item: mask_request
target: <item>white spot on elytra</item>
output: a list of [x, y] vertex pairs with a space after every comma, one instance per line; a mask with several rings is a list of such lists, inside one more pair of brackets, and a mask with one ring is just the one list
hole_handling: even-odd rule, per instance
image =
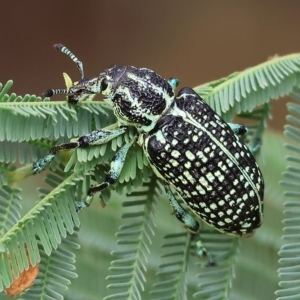
[[191, 163], [192, 162], [188, 161], [184, 164], [185, 168], [190, 169], [191, 167]]
[[211, 203], [210, 206], [211, 209], [216, 210], [217, 209], [217, 205], [215, 203]]
[[236, 193], [236, 190], [235, 189], [231, 189], [230, 192], [231, 196], [232, 195]]
[[199, 181], [201, 185], [206, 187], [208, 184], [208, 183], [204, 177], [200, 177], [199, 180]]
[[174, 150], [171, 152], [171, 156], [175, 157], [173, 158], [178, 158], [180, 156], [180, 152], [176, 150]]
[[210, 147], [206, 147], [204, 150], [205, 153], [209, 153], [211, 151]]
[[206, 177], [208, 181], [213, 182], [214, 182], [215, 178], [211, 172], [210, 172], [206, 174]]
[[243, 200], [247, 200], [248, 199], [248, 195], [246, 194], [243, 195]]
[[196, 135], [195, 134], [192, 138], [193, 142], [197, 142], [198, 140], [198, 136]]
[[177, 160], [171, 159], [170, 158], [170, 162], [173, 167], [177, 167], [179, 164]]
[[229, 209], [226, 211], [227, 215], [231, 215], [233, 212], [233, 210], [231, 209]]
[[191, 161], [195, 160], [195, 155], [189, 150], [188, 149], [185, 153], [186, 157]]
[[183, 173], [188, 180], [193, 184], [195, 183], [195, 180], [191, 174], [190, 174], [186, 169]]
[[201, 185], [196, 185], [196, 190], [197, 190], [201, 193], [199, 194], [205, 195], [205, 190], [203, 189]]
[[206, 163], [208, 161], [207, 157], [205, 157], [202, 151], [198, 151], [196, 154], [197, 157], [204, 163]]
[[178, 144], [178, 140], [174, 139], [173, 138], [172, 143], [171, 141], [172, 146], [176, 146]]

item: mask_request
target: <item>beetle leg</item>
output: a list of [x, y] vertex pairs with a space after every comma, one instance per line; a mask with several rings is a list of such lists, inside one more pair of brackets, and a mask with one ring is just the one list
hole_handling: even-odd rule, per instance
[[[235, 134], [241, 136], [245, 134], [248, 130], [243, 124], [241, 124], [227, 123]], [[256, 154], [259, 150], [260, 149], [262, 144], [260, 139], [256, 138], [258, 139], [255, 139], [252, 145], [248, 145], [248, 147], [249, 151], [253, 154]]]
[[188, 214], [175, 197], [169, 185], [166, 184], [165, 187], [166, 192], [168, 196], [169, 201], [174, 213], [178, 220], [185, 224], [189, 231], [193, 233], [194, 234], [198, 233], [200, 228], [199, 224], [192, 216]]
[[76, 211], [78, 212], [82, 210], [83, 208], [87, 207], [91, 204], [93, 197], [95, 193], [100, 192], [112, 184], [114, 184], [117, 180], [122, 170], [126, 156], [128, 152], [128, 151], [132, 145], [136, 140], [137, 136], [136, 137], [132, 139], [129, 143], [125, 144], [116, 154], [111, 162], [109, 171], [104, 182], [95, 186], [89, 188], [88, 192], [87, 193], [87, 197], [82, 201], [76, 203]]
[[232, 130], [236, 135], [243, 135], [248, 131], [246, 127], [242, 124], [227, 123]]
[[94, 145], [100, 145], [105, 143], [122, 134], [126, 131], [126, 127], [122, 127], [117, 129], [111, 130], [102, 129], [93, 131], [92, 133], [79, 137], [77, 141], [61, 144], [56, 146], [51, 149], [49, 154], [44, 157], [33, 163], [32, 173], [35, 174], [42, 172], [46, 167], [46, 166], [52, 162], [56, 154], [61, 151], [65, 150], [69, 150], [79, 148], [85, 148]]
[[169, 79], [168, 82], [171, 86], [174, 91], [178, 86], [179, 84], [179, 80], [176, 78], [173, 77]]
[[209, 254], [206, 249], [203, 245], [199, 235], [200, 227], [198, 221], [187, 212], [176, 199], [170, 187], [166, 182], [165, 184], [165, 189], [168, 196], [169, 201], [174, 212], [174, 213], [178, 220], [185, 224], [185, 225], [190, 232], [191, 232], [194, 243], [195, 241], [196, 251], [197, 255], [201, 258], [205, 256], [209, 257], [208, 258], [208, 264], [210, 265], [214, 265], [214, 261], [212, 255]]
[[257, 154], [257, 151], [258, 153], [262, 145], [262, 142], [260, 138], [258, 138], [254, 139], [254, 142], [250, 145], [248, 145], [249, 150], [252, 154], [256, 155], [254, 154]]

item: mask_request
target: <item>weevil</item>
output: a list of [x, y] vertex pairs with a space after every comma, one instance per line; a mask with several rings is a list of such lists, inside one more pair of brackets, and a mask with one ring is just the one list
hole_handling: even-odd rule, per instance
[[91, 79], [84, 78], [83, 65], [71, 51], [61, 44], [56, 44], [55, 48], [64, 53], [76, 63], [82, 78], [67, 89], [49, 89], [42, 96], [49, 97], [55, 94], [66, 94], [68, 103], [75, 104], [85, 100], [90, 100], [97, 94], [102, 94], [106, 103], [111, 106], [118, 122], [117, 128], [112, 130], [99, 129], [80, 137], [77, 141], [54, 146], [48, 155], [34, 163], [32, 173], [39, 173], [50, 163], [59, 151], [93, 146], [103, 144], [124, 133], [128, 126], [134, 126], [138, 132], [131, 141], [120, 148], [112, 160], [109, 171], [104, 182], [92, 187], [88, 190], [86, 198], [76, 204], [77, 211], [89, 206], [95, 193], [100, 192], [116, 182], [121, 171], [129, 148], [136, 142], [141, 146], [155, 174], [164, 182], [166, 193], [175, 215], [195, 237], [197, 253], [201, 256], [207, 253], [199, 238], [199, 224], [195, 217], [187, 211], [175, 197], [174, 190], [195, 215], [211, 226], [224, 233], [242, 237], [251, 236], [262, 223], [263, 217], [264, 180], [261, 172], [251, 151], [240, 138], [247, 130], [244, 125], [227, 123], [191, 88], [185, 87], [175, 94], [179, 81], [175, 78], [166, 80], [150, 69], [130, 66], [113, 66]]

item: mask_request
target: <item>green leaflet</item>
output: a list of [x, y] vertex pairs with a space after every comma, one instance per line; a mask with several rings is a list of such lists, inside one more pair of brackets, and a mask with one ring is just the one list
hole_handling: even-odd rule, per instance
[[257, 106], [267, 103], [272, 99], [277, 99], [286, 95], [292, 92], [293, 87], [299, 84], [300, 74], [299, 75], [300, 58], [300, 54], [293, 54], [284, 56], [276, 56], [266, 62], [240, 72], [235, 73], [221, 80], [201, 85], [194, 88], [197, 93], [203, 88], [213, 87], [212, 91], [205, 98], [210, 106], [227, 121], [231, 120], [235, 113], [239, 114], [243, 112], [251, 112]]
[[[79, 226], [78, 214], [75, 212], [73, 195], [74, 191], [74, 183], [82, 179], [82, 173], [75, 172], [63, 180], [56, 175], [54, 176], [48, 175], [49, 181], [54, 185], [54, 189], [50, 192], [28, 212], [25, 216], [21, 217], [16, 208], [20, 207], [20, 203], [12, 204], [21, 199], [17, 196], [18, 190], [11, 190], [5, 186], [2, 187], [0, 200], [2, 221], [3, 226], [0, 240], [2, 256], [0, 262], [0, 268], [1, 280], [0, 284], [1, 290], [11, 284], [12, 280], [12, 276], [9, 265], [11, 266], [14, 276], [17, 277], [18, 273], [28, 268], [29, 262], [33, 265], [41, 261], [41, 252], [49, 256], [58, 246], [67, 235], [74, 233], [74, 226]], [[8, 257], [8, 253], [16, 255]], [[28, 257], [25, 255], [28, 250]], [[56, 186], [59, 181], [60, 185]], [[41, 247], [42, 250], [37, 249]]]
[[111, 272], [116, 274], [108, 275], [107, 280], [114, 282], [107, 287], [113, 291], [117, 289], [117, 293], [112, 292], [111, 295], [104, 298], [105, 300], [112, 299], [118, 299], [120, 294], [129, 299], [142, 299], [141, 293], [144, 291], [144, 284], [146, 281], [145, 272], [147, 269], [147, 257], [150, 253], [149, 246], [151, 243], [151, 238], [154, 233], [154, 224], [155, 212], [161, 188], [158, 184], [158, 180], [155, 178], [148, 183], [144, 183], [143, 187], [137, 192], [133, 192], [127, 196], [129, 200], [122, 205], [130, 208], [129, 212], [123, 214], [122, 217], [126, 223], [119, 227], [119, 230], [116, 235], [119, 238], [117, 242], [119, 246], [120, 250], [116, 250], [112, 254], [115, 258], [111, 263]]
[[[283, 237], [284, 243], [280, 249], [279, 254], [280, 258], [278, 263], [282, 266], [278, 269], [279, 283], [280, 289], [276, 291], [277, 300], [292, 299], [298, 299], [300, 291], [299, 286], [300, 279], [299, 272], [300, 268], [299, 257], [300, 253], [299, 246], [300, 236], [299, 232], [300, 226], [300, 206], [299, 202], [300, 194], [299, 184], [300, 178], [300, 158], [299, 154], [300, 150], [300, 130], [299, 126], [300, 122], [300, 105], [297, 103], [288, 103], [287, 108], [291, 114], [287, 118], [290, 124], [285, 126], [284, 134], [291, 139], [292, 142], [286, 145], [286, 148], [290, 150], [291, 155], [287, 156], [286, 159], [289, 165], [287, 165], [286, 170], [283, 174], [284, 179], [280, 182], [286, 189], [285, 195], [288, 199], [285, 203], [283, 226]], [[299, 101], [300, 97], [300, 92], [299, 88], [295, 88], [291, 94], [291, 95], [295, 100]]]

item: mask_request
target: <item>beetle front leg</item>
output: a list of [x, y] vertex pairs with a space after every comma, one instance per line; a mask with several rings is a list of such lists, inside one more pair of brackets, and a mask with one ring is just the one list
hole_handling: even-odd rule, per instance
[[134, 137], [129, 143], [124, 145], [116, 154], [111, 162], [110, 169], [106, 177], [105, 181], [100, 184], [97, 185], [89, 188], [86, 199], [82, 201], [76, 203], [76, 211], [78, 212], [82, 210], [83, 208], [87, 207], [91, 204], [93, 197], [95, 193], [100, 192], [112, 184], [114, 184], [117, 180], [122, 170], [126, 156], [128, 152], [128, 151], [132, 145], [136, 140], [137, 137]]
[[196, 251], [197, 255], [201, 258], [205, 256], [209, 257], [208, 258], [208, 265], [212, 266], [213, 265], [215, 264], [212, 255], [209, 254], [206, 249], [203, 245], [201, 240], [200, 237], [199, 230], [200, 232], [200, 226], [197, 220], [188, 213], [181, 205], [177, 200], [171, 190], [170, 186], [166, 183], [165, 184], [165, 189], [168, 196], [169, 201], [174, 213], [178, 220], [185, 224], [185, 225], [190, 232], [191, 232], [194, 243], [195, 241]]
[[174, 91], [178, 86], [179, 84], [179, 80], [176, 78], [173, 77], [169, 79], [168, 82], [171, 86]]
[[54, 147], [50, 150], [50, 154], [44, 157], [33, 163], [32, 174], [36, 174], [42, 172], [46, 167], [48, 165], [52, 162], [56, 154], [61, 151], [65, 150], [69, 150], [79, 148], [86, 148], [93, 145], [100, 145], [105, 143], [122, 134], [126, 131], [126, 127], [122, 127], [117, 129], [111, 130], [102, 129], [93, 131], [92, 133], [79, 137], [77, 141], [61, 144]]

